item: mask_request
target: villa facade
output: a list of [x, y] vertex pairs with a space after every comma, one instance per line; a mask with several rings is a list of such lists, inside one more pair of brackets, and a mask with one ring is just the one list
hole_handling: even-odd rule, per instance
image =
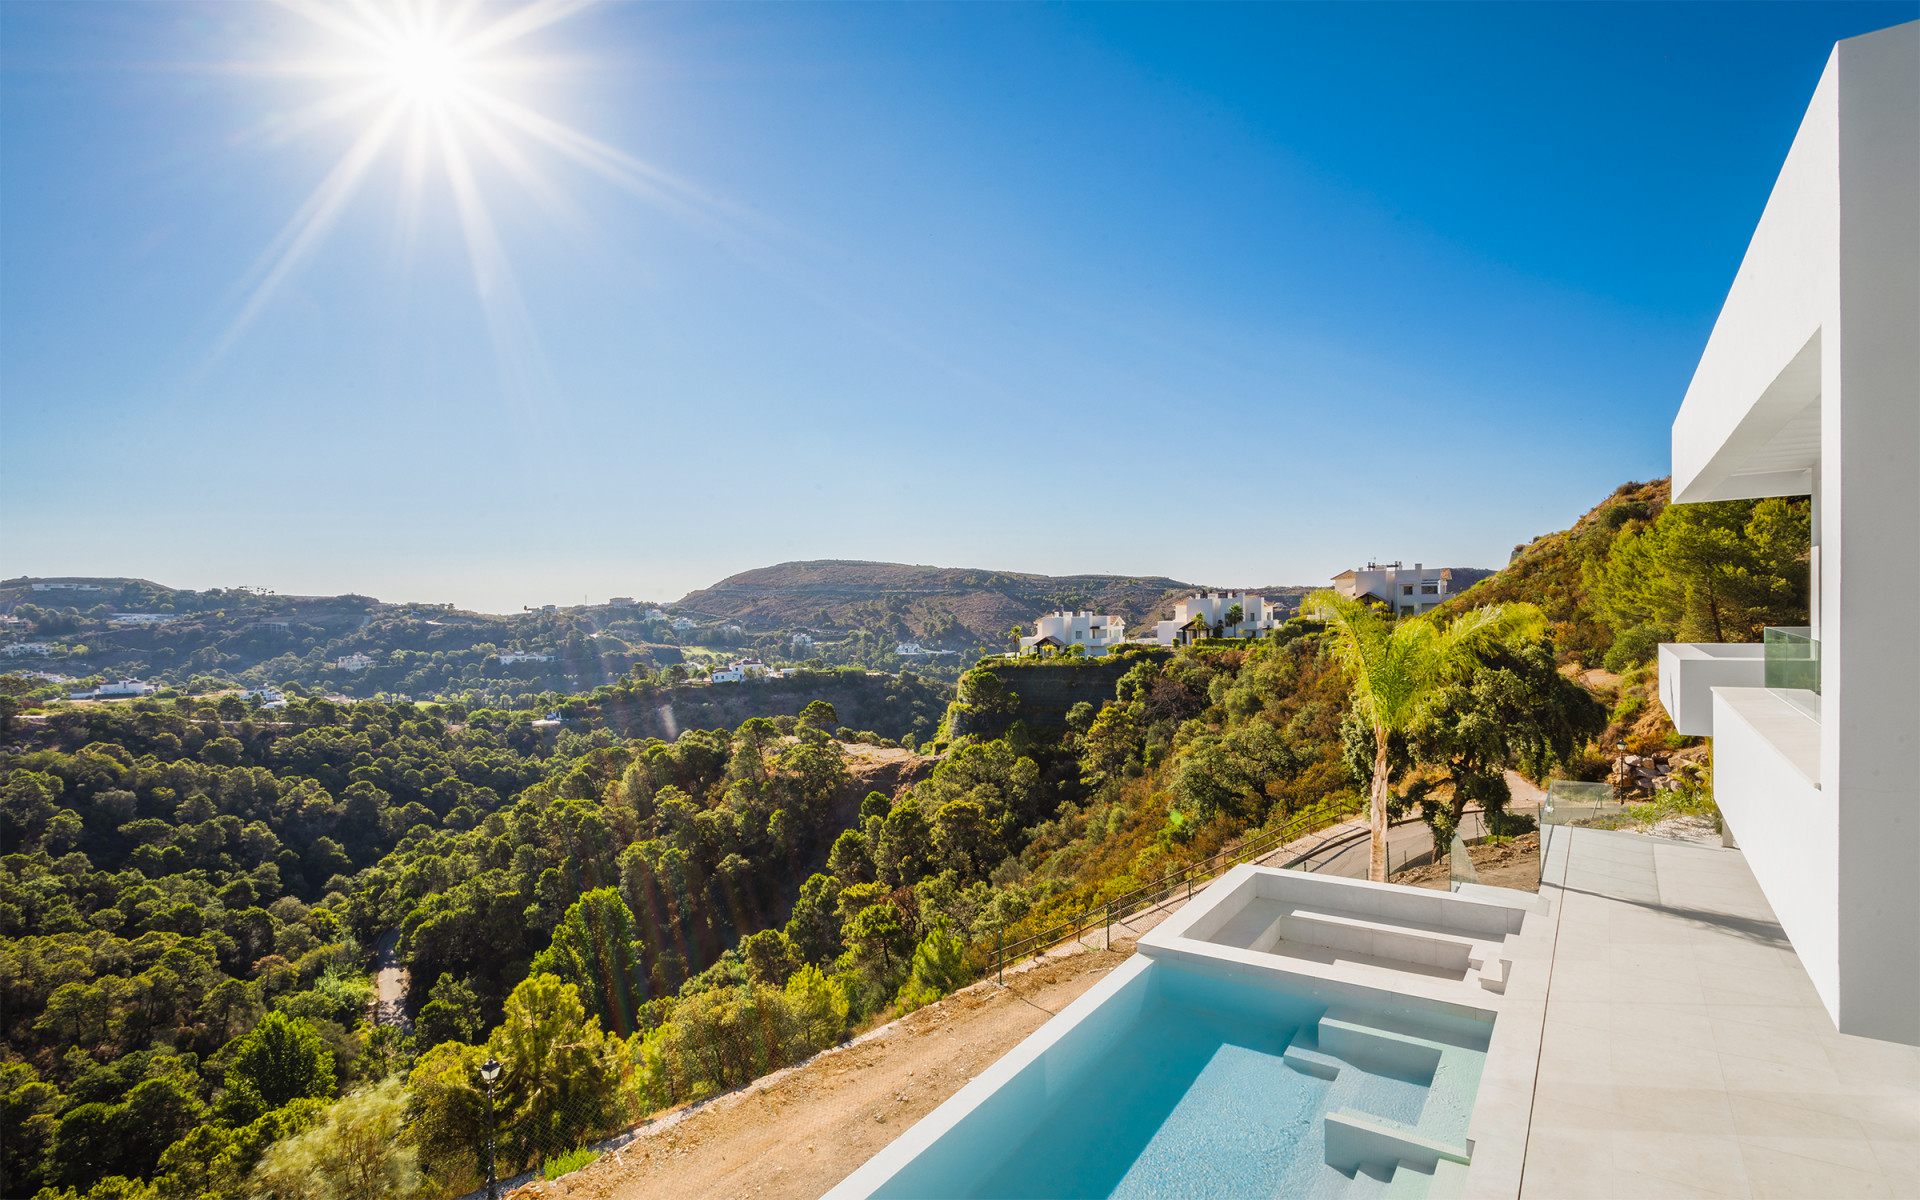
[[1088, 657], [1100, 657], [1125, 640], [1125, 618], [1086, 611], [1062, 611], [1044, 615], [1037, 620], [1032, 635], [1020, 637], [1020, 652], [1025, 653], [1038, 647], [1049, 648], [1082, 647]]
[[1672, 428], [1673, 501], [1681, 503], [1782, 496], [1811, 496], [1810, 621], [1806, 628], [1769, 630], [1762, 646], [1663, 645], [1659, 657], [1661, 699], [1681, 732], [1714, 737], [1715, 800], [1840, 1032], [1920, 1045], [1920, 695], [1920, 629], [1910, 599], [1920, 591], [1920, 559], [1913, 553], [1920, 505], [1920, 22], [1838, 42], [1811, 101]]
[[1365, 568], [1347, 570], [1332, 578], [1333, 591], [1349, 600], [1364, 597], [1383, 603], [1396, 617], [1428, 612], [1491, 573], [1484, 570], [1461, 568], [1428, 568], [1417, 562], [1409, 569], [1396, 561], [1385, 564], [1369, 562]]
[[[1177, 602], [1172, 620], [1157, 621], [1152, 634], [1145, 641], [1169, 648], [1196, 640], [1199, 636], [1237, 638], [1258, 637], [1270, 632], [1287, 619], [1288, 612], [1262, 596], [1236, 591], [1207, 590]], [[1204, 619], [1208, 627], [1204, 635], [1191, 627], [1196, 617]], [[1242, 611], [1238, 623], [1230, 623], [1228, 617], [1236, 606]]]

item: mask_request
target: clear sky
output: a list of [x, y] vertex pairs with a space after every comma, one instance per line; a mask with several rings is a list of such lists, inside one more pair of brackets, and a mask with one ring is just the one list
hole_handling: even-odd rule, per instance
[[666, 600], [737, 571], [793, 558], [853, 558], [1033, 571], [1156, 574], [1227, 586], [1320, 581], [1369, 557], [1497, 567], [1516, 543], [1565, 525], [1621, 482], [1666, 474], [1668, 426], [1833, 41], [1916, 17], [1920, 5], [677, 5], [485, 6], [452, 42], [428, 10], [11, 0], [0, 22], [0, 575], [139, 575], [181, 587], [245, 585], [505, 609], [620, 594]]

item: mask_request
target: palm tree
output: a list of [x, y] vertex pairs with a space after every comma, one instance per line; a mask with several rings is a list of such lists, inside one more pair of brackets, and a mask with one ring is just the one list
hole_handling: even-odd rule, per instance
[[1442, 629], [1427, 614], [1396, 621], [1360, 600], [1323, 590], [1307, 597], [1302, 614], [1327, 623], [1331, 646], [1352, 682], [1354, 706], [1369, 720], [1374, 732], [1376, 752], [1370, 799], [1371, 845], [1369, 879], [1386, 881], [1387, 798], [1389, 793], [1388, 738], [1411, 727], [1425, 702], [1438, 690], [1470, 673], [1480, 662], [1481, 654], [1506, 644], [1538, 637], [1546, 625], [1539, 608], [1527, 603], [1498, 604], [1470, 610]]
[[1238, 602], [1229, 608], [1224, 617], [1224, 624], [1233, 630], [1234, 636], [1238, 636], [1238, 630], [1244, 620], [1244, 612], [1242, 606]]

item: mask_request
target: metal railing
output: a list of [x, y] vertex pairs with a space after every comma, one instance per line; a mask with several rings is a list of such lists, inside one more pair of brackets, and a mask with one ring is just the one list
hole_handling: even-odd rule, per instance
[[1005, 964], [1037, 956], [1059, 944], [1079, 939], [1085, 945], [1085, 934], [1097, 927], [1103, 930], [1103, 946], [1111, 946], [1111, 925], [1139, 913], [1159, 907], [1175, 899], [1190, 900], [1195, 890], [1236, 865], [1261, 858], [1293, 840], [1344, 821], [1361, 809], [1350, 805], [1314, 809], [1234, 847], [1169, 873], [1160, 879], [1103, 902], [1083, 908], [1074, 918], [1008, 943], [996, 934], [992, 963], [995, 973], [1003, 979]]

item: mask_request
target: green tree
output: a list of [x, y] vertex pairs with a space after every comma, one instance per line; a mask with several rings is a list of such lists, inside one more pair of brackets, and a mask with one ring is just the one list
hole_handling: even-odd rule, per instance
[[644, 944], [640, 940], [633, 914], [616, 887], [602, 887], [585, 893], [567, 909], [548, 948], [534, 958], [531, 973], [550, 972], [575, 985], [584, 995], [596, 998], [597, 1016], [615, 1033], [624, 1036], [635, 1028], [635, 1013], [649, 996]]
[[486, 1145], [488, 1100], [478, 1072], [488, 1053], [483, 1047], [450, 1041], [437, 1044], [419, 1059], [408, 1076], [410, 1127], [424, 1166], [434, 1178], [471, 1184], [484, 1176]]
[[1302, 609], [1309, 617], [1327, 622], [1326, 641], [1351, 682], [1353, 706], [1371, 726], [1375, 742], [1375, 762], [1370, 789], [1371, 848], [1368, 878], [1385, 882], [1387, 875], [1386, 847], [1389, 791], [1389, 739], [1405, 733], [1437, 690], [1471, 673], [1484, 653], [1538, 636], [1545, 624], [1539, 610], [1530, 604], [1494, 605], [1465, 612], [1443, 629], [1424, 614], [1396, 622], [1361, 601], [1323, 590], [1310, 596]]
[[814, 873], [803, 884], [793, 906], [785, 931], [787, 942], [804, 962], [817, 963], [829, 961], [839, 952], [840, 928], [835, 909], [843, 886], [837, 878], [828, 874]]
[[896, 960], [902, 957], [909, 944], [907, 929], [899, 908], [888, 900], [861, 907], [846, 924], [846, 939], [851, 945], [857, 959], [877, 971], [882, 980], [892, 976]]
[[845, 1027], [848, 1014], [844, 994], [832, 986], [825, 975], [817, 966], [807, 963], [794, 972], [787, 980], [784, 990], [787, 1003], [800, 1025], [810, 1054], [833, 1042]]
[[845, 885], [869, 882], [875, 878], [874, 866], [865, 836], [857, 830], [849, 829], [842, 832], [833, 844], [828, 860], [829, 871]]
[[237, 1123], [246, 1123], [297, 1098], [332, 1096], [335, 1088], [334, 1053], [307, 1020], [289, 1018], [284, 1012], [269, 1013], [250, 1033], [237, 1040], [227, 1071], [226, 1113]]
[[429, 1049], [444, 1042], [473, 1042], [485, 1029], [480, 1000], [470, 981], [450, 974], [442, 974], [431, 987], [427, 1003], [421, 1007], [415, 1022], [415, 1035], [418, 1045]]
[[348, 1096], [327, 1109], [323, 1119], [308, 1130], [271, 1145], [252, 1173], [252, 1200], [361, 1200], [368, 1197], [406, 1197], [420, 1192], [423, 1182], [418, 1166], [419, 1152], [407, 1130], [407, 1094], [399, 1078], [390, 1078]]
[[502, 1021], [489, 1038], [487, 1048], [504, 1066], [498, 1090], [503, 1119], [503, 1157], [517, 1170], [545, 1156], [575, 1147], [609, 1127], [618, 1076], [619, 1039], [609, 1039], [583, 1007], [575, 987], [551, 973], [528, 976], [508, 997]]
[[1766, 625], [1800, 625], [1807, 621], [1810, 547], [1810, 503], [1803, 498], [1776, 498], [1668, 505], [1650, 526], [1630, 521], [1613, 537], [1604, 556], [1586, 559], [1581, 575], [1600, 618], [1613, 630], [1617, 649], [1609, 652], [1608, 664], [1620, 670], [1647, 660], [1658, 641], [1756, 642]]
[[766, 929], [743, 938], [740, 943], [741, 957], [745, 960], [750, 978], [757, 982], [779, 987], [784, 984], [797, 965], [793, 951], [783, 934], [778, 929]]
[[874, 857], [878, 879], [890, 887], [913, 886], [933, 869], [934, 849], [931, 826], [924, 816], [917, 801], [909, 796], [884, 816]]
[[1436, 847], [1447, 845], [1470, 802], [1478, 804], [1489, 817], [1504, 810], [1510, 796], [1504, 773], [1509, 766], [1541, 779], [1555, 766], [1570, 759], [1580, 745], [1606, 728], [1607, 711], [1589, 692], [1558, 671], [1552, 645], [1544, 640], [1497, 653], [1467, 679], [1443, 687], [1430, 698], [1408, 732], [1408, 751], [1415, 761], [1443, 767], [1452, 786], [1450, 800], [1444, 804], [1420, 795], [1423, 816], [1433, 829]]
[[798, 718], [799, 725], [830, 733], [841, 724], [836, 709], [830, 702], [817, 699], [808, 703], [802, 710]]

